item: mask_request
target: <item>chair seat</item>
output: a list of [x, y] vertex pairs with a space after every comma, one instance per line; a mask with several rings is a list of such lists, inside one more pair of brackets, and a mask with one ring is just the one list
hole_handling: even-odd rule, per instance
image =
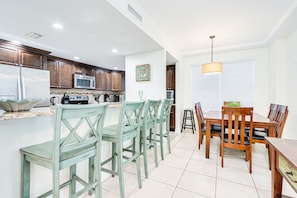
[[268, 136], [268, 130], [262, 129], [264, 130], [260, 130], [256, 129], [253, 131], [253, 139], [261, 140], [265, 140], [263, 139]]
[[[36, 163], [42, 165], [39, 163], [39, 159], [42, 159], [42, 164], [49, 168], [53, 167], [52, 166], [53, 160], [53, 150], [54, 152], [53, 145], [54, 145], [53, 141], [48, 141], [50, 142], [47, 142], [22, 148], [20, 151], [26, 155], [28, 159], [28, 161], [33, 161]], [[89, 158], [95, 156], [95, 146], [87, 148], [88, 147], [86, 147], [82, 149], [78, 149], [74, 151], [61, 153], [60, 158], [60, 169], [70, 166], [76, 163], [77, 162], [65, 162], [68, 160], [72, 159], [76, 157], [80, 157], [81, 160]]]
[[211, 127], [211, 131], [213, 132], [217, 132], [221, 133], [221, 125], [212, 124]]
[[[244, 145], [249, 145], [250, 144], [249, 139], [249, 137], [248, 136], [244, 136]], [[228, 134], [224, 134], [224, 142], [228, 142]], [[240, 136], [238, 136], [238, 140], [237, 144], [238, 144], [242, 143], [240, 141]], [[231, 142], [234, 143], [235, 143], [234, 140], [234, 135], [232, 135], [232, 139]]]
[[[116, 141], [118, 137], [118, 125], [111, 125], [103, 128], [102, 135], [102, 139], [108, 141]], [[126, 127], [124, 132], [123, 130], [123, 134], [122, 139], [124, 142], [126, 139], [130, 139], [134, 137], [136, 137], [135, 132], [135, 127], [131, 126], [132, 127]]]
[[[221, 134], [221, 126], [219, 125], [211, 125], [211, 134], [219, 134], [217, 135]], [[205, 134], [206, 130], [206, 126], [205, 125], [201, 127], [202, 132], [204, 132]]]

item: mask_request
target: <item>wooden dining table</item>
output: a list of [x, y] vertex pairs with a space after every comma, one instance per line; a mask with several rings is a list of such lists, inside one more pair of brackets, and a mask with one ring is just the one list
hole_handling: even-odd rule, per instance
[[[208, 158], [210, 157], [210, 135], [211, 125], [214, 124], [221, 125], [222, 119], [222, 115], [221, 111], [210, 111], [204, 115], [204, 117], [206, 124], [206, 153], [205, 157]], [[277, 125], [277, 122], [273, 121], [262, 115], [254, 112], [253, 115], [253, 127], [256, 128], [263, 128], [268, 129], [268, 136], [271, 137], [276, 137], [276, 131], [275, 129]], [[227, 118], [225, 118], [226, 120], [227, 122]]]

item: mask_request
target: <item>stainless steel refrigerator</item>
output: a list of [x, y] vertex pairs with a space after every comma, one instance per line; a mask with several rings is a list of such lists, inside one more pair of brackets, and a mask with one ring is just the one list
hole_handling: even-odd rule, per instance
[[50, 76], [49, 71], [45, 70], [34, 69], [23, 67], [6, 65], [4, 64], [0, 64], [0, 100], [5, 100], [10, 99], [14, 100], [29, 99], [43, 99], [36, 107], [46, 106], [50, 106]]

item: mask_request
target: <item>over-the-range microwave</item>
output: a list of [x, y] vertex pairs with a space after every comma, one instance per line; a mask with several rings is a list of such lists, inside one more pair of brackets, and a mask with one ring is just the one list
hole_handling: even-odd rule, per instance
[[91, 89], [95, 89], [95, 78], [94, 76], [90, 76], [78, 74], [74, 74], [74, 88], [78, 88]]

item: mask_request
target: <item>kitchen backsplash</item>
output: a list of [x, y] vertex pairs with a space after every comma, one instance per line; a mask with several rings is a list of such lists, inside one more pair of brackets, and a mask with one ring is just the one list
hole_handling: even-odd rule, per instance
[[82, 89], [59, 89], [51, 88], [50, 91], [51, 99], [51, 103], [58, 104], [60, 104], [64, 95], [65, 94], [70, 96], [71, 95], [87, 95], [89, 99], [89, 104], [96, 103], [99, 101], [99, 103], [103, 103], [104, 101], [104, 96], [105, 94], [109, 95], [109, 101], [111, 102], [115, 102], [116, 97], [114, 96], [117, 95], [119, 96], [119, 102], [122, 102], [124, 99], [124, 92], [103, 91], [90, 90]]

